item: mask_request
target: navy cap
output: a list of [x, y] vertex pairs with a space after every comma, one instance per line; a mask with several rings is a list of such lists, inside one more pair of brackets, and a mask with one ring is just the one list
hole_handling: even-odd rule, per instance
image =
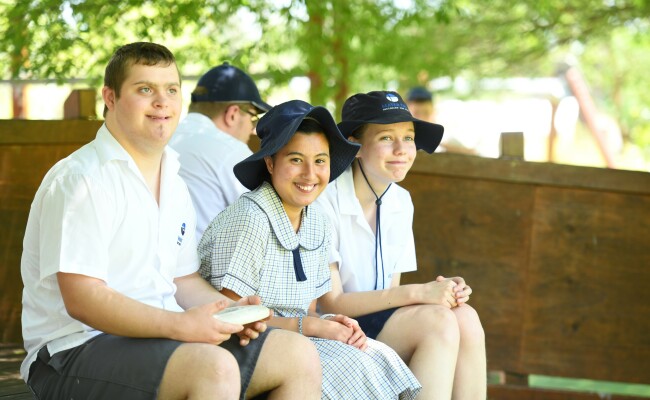
[[432, 101], [433, 97], [432, 93], [425, 88], [421, 86], [417, 86], [410, 89], [407, 95], [407, 101]]
[[398, 93], [390, 91], [374, 91], [366, 93], [358, 93], [348, 98], [345, 102], [342, 109], [342, 120], [338, 126], [343, 135], [347, 137], [351, 136], [357, 129], [366, 124], [389, 124], [412, 121], [414, 125], [416, 148], [432, 153], [440, 143], [443, 136], [444, 129], [442, 125], [427, 122], [413, 117], [408, 108]]
[[196, 87], [191, 96], [192, 103], [201, 102], [235, 102], [250, 103], [261, 112], [266, 112], [272, 107], [263, 101], [262, 101], [257, 87], [251, 77], [240, 69], [224, 62], [223, 64], [213, 68], [203, 75], [199, 80]]

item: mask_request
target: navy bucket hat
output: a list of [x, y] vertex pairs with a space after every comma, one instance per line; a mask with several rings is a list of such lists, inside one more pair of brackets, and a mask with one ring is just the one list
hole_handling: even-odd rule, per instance
[[319, 123], [328, 139], [330, 150], [330, 182], [337, 178], [353, 161], [361, 145], [350, 142], [342, 135], [329, 111], [321, 106], [313, 106], [306, 102], [299, 100], [293, 100], [275, 106], [260, 119], [257, 128], [257, 135], [261, 140], [260, 150], [234, 166], [234, 174], [242, 184], [250, 190], [255, 190], [264, 180], [271, 180], [264, 160], [265, 156], [272, 156], [285, 146], [294, 135], [302, 121], [306, 118], [311, 118]]
[[416, 148], [431, 153], [437, 148], [442, 139], [444, 129], [442, 125], [431, 123], [414, 118], [411, 114], [407, 106], [398, 93], [391, 91], [371, 91], [373, 92], [355, 94], [345, 101], [342, 111], [342, 121], [337, 125], [344, 136], [348, 137], [361, 126], [371, 123], [376, 124], [389, 124], [412, 121], [414, 125]]

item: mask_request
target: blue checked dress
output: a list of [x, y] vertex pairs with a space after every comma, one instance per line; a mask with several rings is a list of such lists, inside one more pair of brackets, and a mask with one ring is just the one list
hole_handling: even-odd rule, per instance
[[[201, 261], [200, 274], [219, 290], [227, 288], [241, 296], [256, 295], [260, 296], [264, 305], [273, 309], [277, 316], [292, 317], [306, 315], [311, 302], [331, 289], [329, 266], [330, 227], [327, 221], [315, 208], [307, 207], [303, 210], [300, 231], [295, 233], [278, 196], [272, 186], [265, 182], [256, 190], [245, 194], [215, 218], [205, 232], [199, 245]], [[368, 350], [362, 351], [339, 341], [316, 338], [310, 338], [316, 346], [320, 356], [323, 372], [322, 399], [414, 399], [422, 386], [396, 353], [383, 343], [368, 339]], [[300, 281], [294, 256], [297, 248], [306, 279]]]

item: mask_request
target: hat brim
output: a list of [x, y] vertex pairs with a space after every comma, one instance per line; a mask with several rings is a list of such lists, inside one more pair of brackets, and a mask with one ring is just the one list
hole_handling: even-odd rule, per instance
[[251, 101], [251, 104], [256, 108], [259, 113], [265, 113], [269, 111], [272, 107], [268, 104], [262, 101]]
[[249, 190], [254, 190], [266, 180], [271, 180], [264, 160], [265, 156], [271, 156], [276, 153], [289, 142], [296, 132], [301, 123], [305, 118], [310, 117], [314, 119], [319, 123], [328, 139], [330, 150], [330, 182], [339, 177], [353, 161], [361, 145], [350, 142], [342, 135], [327, 108], [316, 106], [300, 118], [296, 118], [283, 127], [277, 127], [282, 130], [277, 135], [279, 139], [272, 142], [266, 146], [262, 146], [259, 151], [235, 165], [233, 170], [238, 180]]
[[381, 119], [376, 119], [364, 121], [358, 120], [351, 120], [343, 121], [338, 124], [339, 129], [345, 137], [351, 136], [353, 132], [362, 126], [369, 123], [376, 124], [390, 124], [404, 122], [413, 122], [414, 124], [416, 149], [421, 149], [429, 153], [433, 153], [440, 143], [442, 139], [444, 131], [444, 127], [438, 124], [432, 123], [417, 119], [411, 116], [407, 116], [403, 115], [389, 115]]

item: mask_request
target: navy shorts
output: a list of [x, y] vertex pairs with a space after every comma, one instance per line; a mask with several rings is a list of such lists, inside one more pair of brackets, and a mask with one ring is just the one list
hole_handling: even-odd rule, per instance
[[[159, 385], [169, 358], [182, 342], [164, 339], [131, 338], [101, 334], [81, 345], [50, 356], [46, 346], [39, 351], [37, 359], [32, 363], [27, 383], [37, 399], [88, 399], [153, 400], [157, 397]], [[234, 335], [220, 346], [231, 352], [239, 364], [241, 380], [241, 398], [244, 398], [263, 344], [270, 329], [244, 347], [239, 345], [239, 337]]]
[[385, 310], [365, 315], [355, 318], [366, 335], [368, 337], [372, 339], [376, 339], [379, 334], [387, 321], [398, 308], [393, 308]]

